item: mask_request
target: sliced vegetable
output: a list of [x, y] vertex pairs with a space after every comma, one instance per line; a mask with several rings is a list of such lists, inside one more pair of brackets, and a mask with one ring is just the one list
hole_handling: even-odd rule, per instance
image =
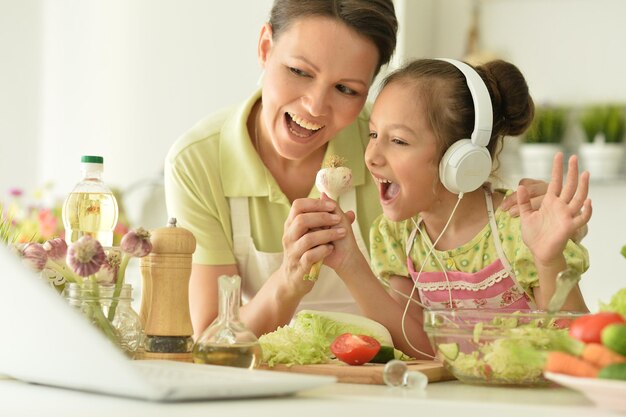
[[594, 378], [598, 376], [599, 368], [573, 355], [563, 352], [557, 351], [553, 351], [548, 353], [545, 366], [546, 371], [565, 374], [574, 376]]
[[330, 347], [331, 352], [340, 360], [350, 365], [361, 365], [368, 362], [376, 356], [381, 347], [380, 343], [375, 339], [366, 335], [357, 335], [349, 333], [344, 333], [336, 338], [332, 343]]
[[606, 326], [602, 331], [601, 336], [601, 340], [604, 346], [621, 355], [626, 357], [626, 324], [616, 323]]
[[381, 345], [380, 349], [376, 355], [368, 363], [386, 363], [396, 358], [396, 350], [391, 346]]
[[620, 364], [615, 364], [602, 368], [598, 374], [598, 378], [607, 379], [626, 380], [626, 363], [618, 363]]
[[[375, 338], [383, 345], [393, 346], [393, 340], [387, 328], [376, 321], [363, 316], [349, 313], [308, 310], [302, 310], [296, 315], [296, 320], [304, 327], [309, 327], [312, 329], [322, 324], [334, 332], [329, 343], [339, 334], [344, 333], [366, 334]], [[353, 326], [355, 330], [345, 330]], [[355, 329], [362, 329], [362, 331], [358, 331]]]
[[600, 344], [590, 343], [585, 345], [582, 353], [581, 358], [590, 363], [600, 368], [603, 368], [609, 365], [626, 362], [626, 357], [623, 356], [615, 352], [607, 347]]
[[457, 343], [444, 343], [438, 345], [438, 349], [447, 361], [455, 361], [459, 354], [459, 347]]
[[[371, 336], [378, 340], [382, 345], [393, 346], [393, 341], [387, 329], [376, 321], [354, 314], [308, 310], [302, 310], [296, 316], [292, 324], [280, 328], [273, 332], [263, 335], [259, 339], [263, 353], [263, 361], [270, 366], [277, 364], [312, 364], [328, 362], [331, 358], [330, 345], [335, 338], [343, 333], [363, 334]], [[410, 358], [395, 349], [395, 359], [406, 360]]]
[[582, 316], [573, 321], [570, 328], [569, 333], [571, 336], [585, 343], [601, 343], [601, 331], [608, 325], [614, 323], [626, 323], [626, 321], [622, 315], [617, 313], [605, 311], [598, 313]]
[[[568, 335], [568, 330], [556, 327], [555, 321], [537, 320], [526, 324], [522, 324], [515, 328], [493, 328], [489, 325], [475, 325], [472, 341], [480, 338], [476, 350], [465, 352], [461, 349], [454, 361], [448, 362], [451, 366], [455, 375], [458, 379], [478, 380], [490, 379], [513, 384], [524, 384], [541, 380], [548, 350], [552, 350], [566, 352], [577, 357], [582, 351], [584, 344]], [[500, 326], [507, 326], [512, 323], [500, 322]], [[501, 337], [493, 337], [494, 333]]]

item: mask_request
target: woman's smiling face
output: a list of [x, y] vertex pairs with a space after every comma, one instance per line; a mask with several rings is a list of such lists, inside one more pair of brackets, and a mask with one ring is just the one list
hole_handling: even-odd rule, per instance
[[259, 45], [259, 60], [265, 71], [262, 100], [263, 106], [261, 131], [267, 141], [268, 134], [277, 153], [283, 157], [292, 160], [304, 159], [332, 139], [337, 133], [355, 120], [366, 101], [369, 89], [374, 77], [379, 57], [375, 44], [341, 22], [327, 17], [309, 17], [298, 19], [275, 39], [272, 39], [271, 27], [266, 24], [262, 30]]
[[438, 175], [439, 154], [437, 147], [437, 139], [428, 122], [426, 108], [415, 87], [400, 81], [389, 83], [381, 92], [375, 102], [370, 120], [370, 140], [365, 155], [366, 164], [372, 175], [379, 184], [379, 196], [385, 216], [394, 221], [404, 220], [429, 209], [436, 200], [436, 192], [441, 186]]

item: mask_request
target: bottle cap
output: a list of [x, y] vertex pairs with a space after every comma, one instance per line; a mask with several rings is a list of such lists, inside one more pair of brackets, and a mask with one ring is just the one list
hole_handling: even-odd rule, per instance
[[86, 155], [81, 157], [81, 163], [96, 163], [103, 164], [103, 157], [101, 156], [96, 156]]

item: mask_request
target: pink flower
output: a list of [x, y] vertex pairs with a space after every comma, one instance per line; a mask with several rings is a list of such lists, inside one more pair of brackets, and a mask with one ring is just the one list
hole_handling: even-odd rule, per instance
[[152, 245], [150, 239], [150, 232], [140, 227], [138, 229], [132, 230], [124, 235], [120, 244], [122, 250], [133, 257], [143, 257], [150, 253], [152, 249]]
[[55, 234], [57, 227], [58, 220], [50, 209], [43, 209], [37, 214], [39, 226], [39, 234], [43, 239], [47, 239], [51, 237]]
[[114, 234], [120, 236], [122, 236], [126, 234], [130, 230], [127, 225], [120, 222], [118, 222], [114, 230]]
[[473, 300], [474, 305], [475, 303], [476, 308], [480, 308], [486, 306], [487, 304], [487, 300], [485, 299], [477, 299]]
[[67, 264], [80, 276], [85, 277], [96, 273], [104, 262], [106, 257], [103, 247], [98, 241], [90, 236], [84, 236], [69, 246], [67, 257]]
[[23, 190], [22, 190], [18, 188], [12, 188], [9, 190], [9, 194], [13, 197], [19, 197], [23, 194]]

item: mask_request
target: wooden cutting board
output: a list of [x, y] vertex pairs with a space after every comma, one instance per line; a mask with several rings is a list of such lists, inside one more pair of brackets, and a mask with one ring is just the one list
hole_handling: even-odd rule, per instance
[[[366, 364], [359, 366], [351, 366], [338, 361], [333, 361], [332, 363], [307, 365], [276, 365], [271, 368], [265, 365], [261, 366], [259, 369], [322, 375], [332, 375], [337, 377], [339, 383], [345, 383], [384, 385], [383, 374], [384, 364]], [[409, 370], [419, 371], [425, 374], [431, 382], [451, 380], [455, 378], [444, 368], [442, 363], [435, 361], [412, 361], [406, 362]]]

